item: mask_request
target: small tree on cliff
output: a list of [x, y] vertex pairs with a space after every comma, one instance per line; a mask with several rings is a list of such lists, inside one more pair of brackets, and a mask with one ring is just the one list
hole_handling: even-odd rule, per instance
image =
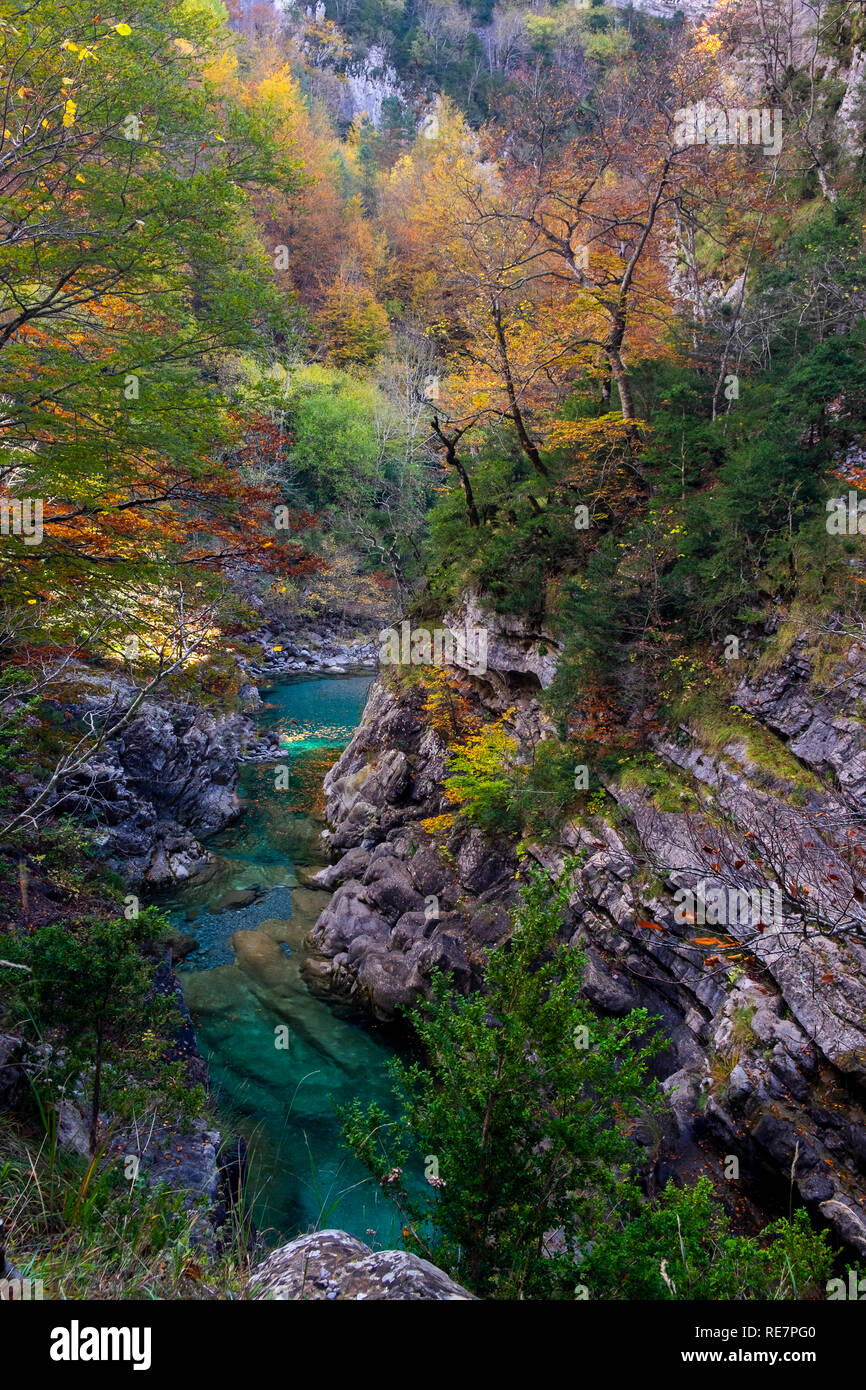
[[[634, 1148], [624, 1129], [628, 1118], [656, 1102], [656, 1084], [646, 1078], [648, 1060], [664, 1045], [652, 1033], [646, 1011], [637, 1009], [621, 1020], [598, 1019], [579, 995], [583, 964], [579, 953], [555, 941], [569, 891], [564, 877], [556, 891], [545, 874], [536, 873], [523, 889], [512, 940], [489, 953], [486, 994], [466, 997], [454, 993], [440, 972], [435, 976], [432, 1001], [415, 1010], [413, 1021], [427, 1057], [425, 1063], [391, 1063], [401, 1111], [395, 1122], [375, 1103], [364, 1110], [358, 1101], [343, 1111], [344, 1139], [403, 1210], [409, 1247], [453, 1271], [478, 1293], [500, 1297], [551, 1297], [574, 1284], [578, 1263], [577, 1242], [585, 1237], [600, 1198]], [[428, 1188], [405, 1181], [411, 1154], [422, 1156]]]

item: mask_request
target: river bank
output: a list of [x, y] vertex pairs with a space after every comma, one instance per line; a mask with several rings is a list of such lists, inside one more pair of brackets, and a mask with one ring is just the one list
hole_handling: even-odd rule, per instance
[[196, 941], [179, 975], [223, 1126], [244, 1136], [248, 1147], [246, 1201], [267, 1244], [274, 1244], [317, 1226], [337, 1225], [376, 1248], [396, 1241], [400, 1216], [341, 1145], [334, 1107], [358, 1097], [389, 1103], [387, 1064], [393, 1050], [390, 1034], [311, 994], [304, 979], [305, 938], [331, 897], [326, 890], [305, 886], [324, 861], [321, 848], [322, 782], [326, 768], [350, 738], [362, 712], [371, 676], [353, 675], [289, 681], [264, 691], [263, 706], [255, 718], [257, 734], [276, 735], [275, 757], [242, 765], [239, 784], [241, 815], [207, 844], [214, 866], [206, 880], [195, 879], [162, 901], [178, 928]]

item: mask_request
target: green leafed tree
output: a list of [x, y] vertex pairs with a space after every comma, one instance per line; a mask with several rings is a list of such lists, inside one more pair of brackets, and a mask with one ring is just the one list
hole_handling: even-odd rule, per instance
[[440, 973], [436, 976], [432, 1001], [413, 1016], [425, 1061], [391, 1064], [401, 1112], [395, 1122], [376, 1104], [364, 1109], [358, 1101], [343, 1114], [346, 1141], [405, 1212], [409, 1247], [449, 1269], [476, 1293], [498, 1297], [546, 1298], [571, 1295], [589, 1220], [618, 1165], [626, 1162], [634, 1149], [625, 1130], [629, 1118], [656, 1102], [657, 1089], [647, 1076], [648, 1061], [661, 1046], [643, 1009], [616, 1020], [597, 1018], [579, 995], [583, 966], [579, 953], [556, 941], [569, 891], [564, 883], [555, 891], [546, 876], [538, 873], [525, 884], [511, 941], [489, 953], [484, 994], [458, 995]]
[[[151, 1062], [158, 1062], [164, 1052], [172, 1009], [170, 1002], [152, 990], [152, 967], [141, 952], [142, 942], [154, 932], [150, 914], [143, 914], [137, 922], [93, 917], [71, 926], [61, 921], [43, 927], [31, 937], [28, 953], [36, 1014], [46, 1028], [61, 1031], [61, 1068], [67, 1081], [85, 1078], [89, 1089], [89, 1138], [91, 1153], [98, 1145], [100, 1108], [109, 1100], [117, 1102], [117, 1095], [106, 1096], [105, 1077], [108, 1069], [117, 1069], [121, 1077], [133, 1074], [139, 1082], [146, 1073], [149, 1053]], [[162, 1082], [166, 1085], [167, 1073], [163, 1068]]]
[[0, 22], [0, 483], [7, 496], [40, 499], [44, 509], [41, 541], [5, 537], [0, 562], [9, 601], [37, 606], [54, 640], [89, 631], [96, 596], [121, 609], [125, 581], [159, 587], [182, 545], [199, 540], [185, 558], [189, 563], [228, 550], [254, 507], [223, 462], [242, 429], [219, 365], [238, 350], [266, 358], [283, 348], [295, 330], [273, 284], [273, 267], [256, 236], [249, 193], [263, 186], [295, 187], [300, 176], [297, 162], [275, 138], [276, 126], [264, 101], [241, 100], [218, 82], [219, 59], [232, 37], [214, 5], [140, 0], [126, 22], [80, 0], [36, 0]]

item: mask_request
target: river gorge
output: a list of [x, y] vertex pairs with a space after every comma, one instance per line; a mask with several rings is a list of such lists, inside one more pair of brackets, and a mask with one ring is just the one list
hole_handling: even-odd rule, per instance
[[399, 1234], [399, 1216], [340, 1142], [335, 1107], [357, 1096], [386, 1103], [390, 1090], [386, 1066], [393, 1049], [382, 1030], [311, 994], [301, 972], [305, 938], [330, 894], [302, 883], [321, 862], [321, 783], [325, 770], [348, 740], [362, 712], [371, 676], [328, 676], [323, 678], [287, 680], [266, 691], [257, 724], [280, 732], [278, 761], [244, 765], [239, 787], [244, 809], [240, 819], [207, 842], [218, 866], [212, 876], [179, 889], [168, 902], [174, 921], [197, 940], [179, 975], [225, 1130], [240, 1132], [249, 1144], [246, 1195], [256, 1225], [270, 1245], [318, 1226], [339, 1226], [370, 1243], [392, 1245]]

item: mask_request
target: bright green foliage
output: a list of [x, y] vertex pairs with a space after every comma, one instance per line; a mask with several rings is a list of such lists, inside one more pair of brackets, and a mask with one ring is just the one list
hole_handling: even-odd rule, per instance
[[288, 397], [287, 422], [291, 437], [289, 466], [297, 472], [298, 481], [315, 509], [353, 500], [362, 508], [368, 505], [376, 470], [377, 448], [374, 424], [375, 392], [372, 388], [343, 372], [317, 366], [311, 366], [293, 373]]
[[[394, 1063], [393, 1072], [402, 1110], [395, 1123], [378, 1107], [355, 1104], [343, 1114], [347, 1143], [406, 1212], [409, 1246], [448, 1269], [474, 1291], [487, 1296], [536, 1298], [569, 1297], [578, 1276], [578, 1246], [586, 1239], [598, 1202], [613, 1182], [615, 1171], [635, 1150], [623, 1129], [627, 1119], [656, 1104], [657, 1090], [646, 1074], [649, 1060], [661, 1046], [643, 1009], [617, 1020], [596, 1018], [579, 994], [582, 966], [579, 953], [555, 942], [569, 888], [554, 889], [546, 875], [536, 873], [524, 887], [511, 942], [489, 953], [485, 993], [461, 997], [438, 974], [432, 1002], [413, 1015], [425, 1063]], [[418, 1197], [407, 1180], [407, 1166], [430, 1168], [431, 1157], [438, 1167], [428, 1197]], [[546, 1252], [549, 1234], [559, 1232], [552, 1256]]]
[[141, 953], [141, 946], [153, 933], [153, 915], [148, 911], [134, 921], [95, 917], [70, 926], [61, 921], [44, 926], [29, 939], [27, 956], [32, 972], [32, 987], [35, 1010], [44, 1027], [62, 1029], [63, 1051], [61, 1066], [67, 1083], [85, 1075], [90, 1083], [90, 1150], [96, 1149], [100, 1108], [110, 1100], [116, 1110], [123, 1093], [146, 1079], [147, 1072], [158, 1067], [167, 1043], [175, 1010], [165, 998], [152, 994], [152, 968]]
[[692, 1189], [678, 1189], [669, 1183], [656, 1204], [648, 1204], [633, 1184], [623, 1184], [617, 1192], [616, 1201], [587, 1253], [581, 1276], [594, 1298], [636, 1300], [694, 1300], [799, 1299], [823, 1285], [834, 1261], [826, 1230], [815, 1234], [803, 1209], [766, 1227], [760, 1240], [730, 1234], [728, 1217], [713, 1195], [710, 1180], [702, 1177]]

